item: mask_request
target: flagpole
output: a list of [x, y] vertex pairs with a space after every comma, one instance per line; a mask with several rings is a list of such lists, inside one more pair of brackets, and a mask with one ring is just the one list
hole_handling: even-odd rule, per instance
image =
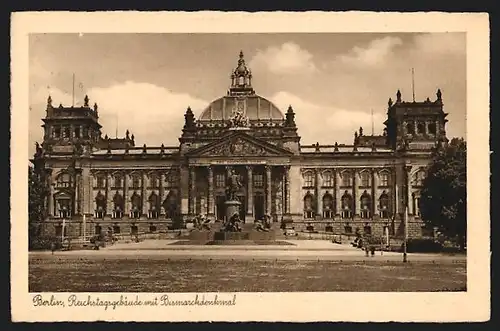
[[62, 245], [64, 241], [64, 237], [65, 223], [65, 218], [63, 218], [62, 227], [61, 239], [61, 243]]
[[74, 104], [75, 88], [75, 75], [73, 72], [72, 81], [72, 105], [74, 108]]
[[83, 214], [83, 241], [87, 240], [86, 239], [86, 216], [87, 215]]
[[415, 102], [415, 89], [414, 74], [414, 68], [412, 68], [412, 90], [413, 98], [413, 102]]

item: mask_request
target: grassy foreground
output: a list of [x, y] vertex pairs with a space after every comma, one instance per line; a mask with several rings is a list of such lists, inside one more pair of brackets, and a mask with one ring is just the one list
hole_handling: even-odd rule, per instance
[[347, 291], [365, 292], [372, 291], [464, 291], [466, 287], [466, 263], [443, 263], [419, 262], [404, 264], [400, 262], [378, 261], [365, 262], [347, 261], [318, 261], [214, 260], [155, 260], [129, 258], [99, 259], [88, 257], [30, 257], [29, 268], [29, 292], [240, 292]]

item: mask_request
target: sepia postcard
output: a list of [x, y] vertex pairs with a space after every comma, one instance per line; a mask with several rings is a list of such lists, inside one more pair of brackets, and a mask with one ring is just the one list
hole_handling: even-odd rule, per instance
[[12, 14], [11, 47], [12, 134], [11, 147], [11, 300], [13, 321], [279, 321], [438, 322], [485, 321], [490, 319], [489, 150], [489, 15], [480, 13], [270, 12], [206, 12], [29, 12]]

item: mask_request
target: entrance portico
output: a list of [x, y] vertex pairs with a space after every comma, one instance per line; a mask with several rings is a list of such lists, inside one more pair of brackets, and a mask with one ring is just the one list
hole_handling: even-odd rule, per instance
[[276, 164], [264, 161], [248, 160], [226, 160], [217, 162], [212, 160], [208, 164], [204, 165], [199, 162], [193, 162], [188, 166], [190, 181], [188, 188], [189, 205], [188, 216], [192, 217], [199, 214], [205, 214], [208, 218], [222, 221], [225, 214], [224, 209], [226, 181], [230, 172], [234, 170], [239, 175], [242, 186], [236, 196], [241, 203], [240, 218], [244, 219], [246, 223], [261, 219], [267, 214], [271, 216], [273, 221], [280, 221], [283, 215], [289, 214], [289, 202], [290, 192], [288, 164]]

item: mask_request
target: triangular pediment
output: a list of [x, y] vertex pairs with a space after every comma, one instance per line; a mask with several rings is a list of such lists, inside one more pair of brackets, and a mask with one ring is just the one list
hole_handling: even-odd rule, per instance
[[252, 156], [252, 157], [259, 156], [263, 157], [270, 156], [286, 156], [294, 154], [287, 150], [242, 132], [236, 132], [223, 137], [219, 140], [191, 151], [187, 154], [190, 156], [211, 157], [224, 156], [228, 157], [235, 156], [239, 157]]

